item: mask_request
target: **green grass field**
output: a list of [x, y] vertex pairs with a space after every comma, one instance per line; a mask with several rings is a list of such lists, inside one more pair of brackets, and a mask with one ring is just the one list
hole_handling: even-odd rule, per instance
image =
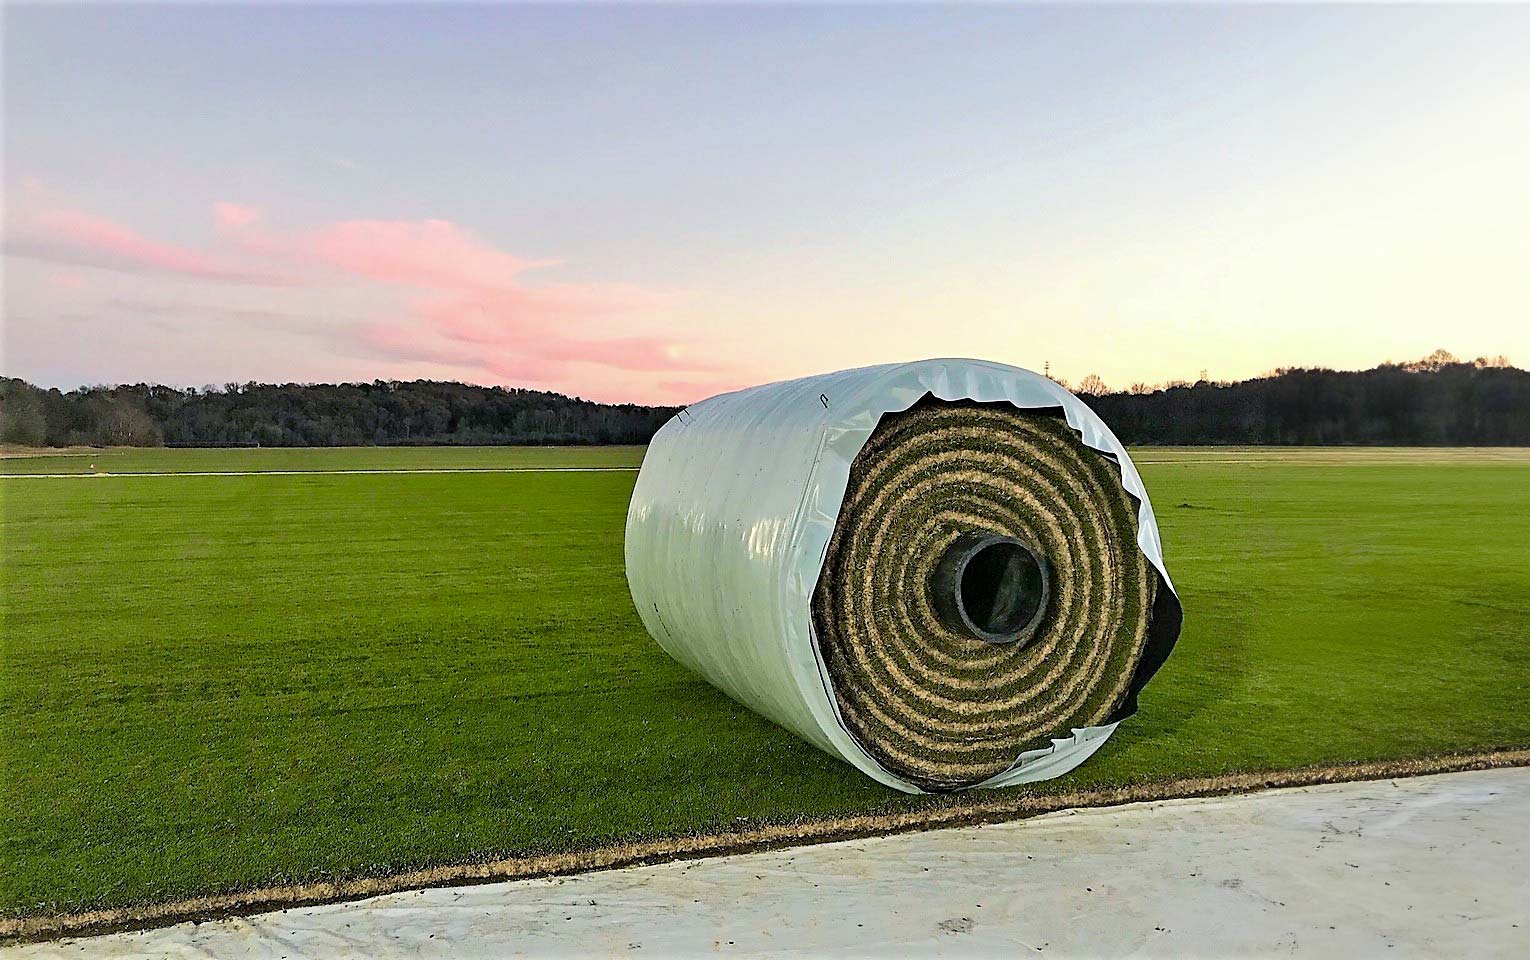
[[390, 470], [494, 470], [559, 467], [637, 467], [642, 462], [643, 446], [609, 446], [605, 447], [388, 447], [181, 449], [112, 448], [106, 449], [75, 448], [42, 454], [13, 447], [0, 453], [0, 475], [33, 475], [38, 474], [248, 472]]
[[[629, 604], [622, 568], [622, 525], [635, 472], [157, 476], [0, 480], [4, 622], [0, 701], [0, 910], [11, 916], [140, 903], [274, 883], [394, 872], [404, 868], [846, 813], [967, 802], [895, 795], [738, 707], [668, 660], [643, 632]], [[1142, 697], [1142, 709], [1088, 765], [1033, 792], [1236, 771], [1530, 745], [1530, 451], [1155, 450], [1139, 455], [1188, 616], [1178, 651]], [[114, 451], [0, 460], [3, 473], [248, 471], [636, 465], [641, 449], [415, 449], [359, 450]]]

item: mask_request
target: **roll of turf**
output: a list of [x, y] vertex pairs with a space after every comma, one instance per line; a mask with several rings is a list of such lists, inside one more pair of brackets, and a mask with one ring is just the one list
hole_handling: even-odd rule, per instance
[[1125, 450], [1087, 406], [1052, 381], [1027, 371], [981, 361], [936, 360], [827, 374], [718, 396], [684, 409], [658, 432], [646, 454], [629, 509], [626, 548], [628, 582], [644, 625], [667, 652], [734, 698], [888, 785], [911, 792], [998, 786], [1057, 776], [1085, 760], [1136, 707], [1137, 693], [1166, 658], [1178, 634], [1181, 611], [1166, 571], [1148, 495]]
[[1147, 633], [1157, 576], [1136, 545], [1136, 508], [1109, 460], [1084, 446], [1064, 420], [1050, 413], [1026, 413], [990, 405], [922, 402], [908, 412], [886, 416], [852, 465], [849, 484], [815, 593], [812, 620], [841, 716], [850, 733], [884, 768], [928, 790], [977, 784], [1006, 770], [1020, 754], [1080, 727], [1105, 724], [1124, 699]]

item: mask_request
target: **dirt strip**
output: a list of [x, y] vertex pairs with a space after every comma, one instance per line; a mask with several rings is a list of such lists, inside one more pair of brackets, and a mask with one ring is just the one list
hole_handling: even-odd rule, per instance
[[768, 825], [713, 835], [627, 843], [578, 851], [427, 868], [388, 876], [261, 888], [140, 906], [66, 914], [0, 919], [0, 943], [44, 940], [160, 926], [364, 898], [416, 889], [552, 876], [940, 828], [1016, 820], [1061, 810], [1230, 794], [1263, 790], [1530, 765], [1529, 748], [1194, 778], [1044, 795], [964, 795], [964, 801], [952, 806], [888, 814], [848, 816], [786, 825]]

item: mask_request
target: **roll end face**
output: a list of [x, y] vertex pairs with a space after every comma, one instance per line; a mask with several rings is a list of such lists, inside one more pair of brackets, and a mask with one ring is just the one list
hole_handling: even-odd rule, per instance
[[1051, 589], [1051, 573], [1045, 558], [1024, 542], [1014, 538], [986, 532], [970, 532], [959, 535], [938, 561], [930, 580], [931, 601], [944, 626], [953, 631], [995, 645], [1017, 644], [1024, 646], [1037, 635], [1048, 611]]

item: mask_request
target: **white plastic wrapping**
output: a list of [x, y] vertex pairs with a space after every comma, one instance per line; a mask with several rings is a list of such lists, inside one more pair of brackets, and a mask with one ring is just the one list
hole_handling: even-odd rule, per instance
[[[1119, 441], [1085, 404], [1053, 381], [1029, 371], [985, 361], [941, 359], [848, 370], [751, 388], [707, 399], [678, 413], [652, 439], [634, 490], [627, 518], [625, 556], [629, 587], [645, 627], [666, 652], [736, 700], [887, 785], [914, 794], [921, 789], [886, 770], [856, 742], [840, 720], [812, 627], [811, 600], [848, 483], [850, 466], [883, 415], [903, 411], [928, 394], [945, 401], [1008, 402], [1021, 409], [1059, 408], [1086, 445], [1111, 457], [1120, 467], [1123, 486], [1140, 502], [1138, 544], [1172, 593], [1152, 509], [1140, 476]], [[1075, 729], [1071, 737], [1020, 755], [1012, 767], [978, 786], [995, 787], [1056, 777], [1074, 768], [1102, 745], [1117, 724]]]

